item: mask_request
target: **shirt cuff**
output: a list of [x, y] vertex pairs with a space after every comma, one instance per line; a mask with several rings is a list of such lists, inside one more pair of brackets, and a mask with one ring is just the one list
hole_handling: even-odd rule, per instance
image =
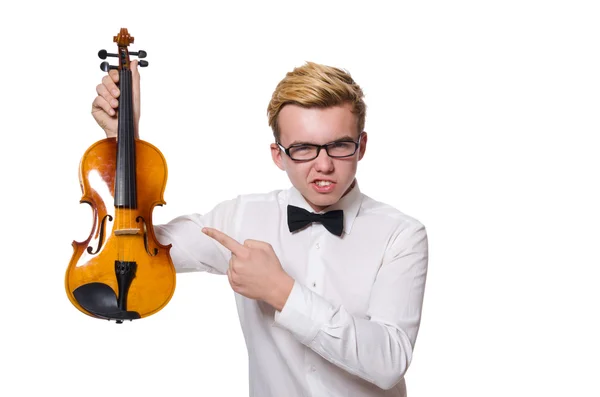
[[303, 344], [309, 345], [323, 326], [328, 323], [335, 312], [335, 307], [320, 296], [301, 284], [295, 281], [291, 291], [284, 306], [281, 311], [275, 311], [273, 326], [276, 326], [289, 331]]

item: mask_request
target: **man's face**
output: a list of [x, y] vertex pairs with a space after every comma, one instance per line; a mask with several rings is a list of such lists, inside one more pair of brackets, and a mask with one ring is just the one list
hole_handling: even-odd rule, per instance
[[[323, 147], [317, 158], [307, 161], [296, 161], [287, 156], [283, 150], [275, 143], [271, 144], [271, 151], [274, 162], [280, 169], [285, 170], [291, 182], [317, 212], [337, 202], [348, 191], [354, 180], [357, 168], [357, 162], [363, 158], [366, 148], [367, 136], [365, 132], [361, 136], [360, 147], [353, 156], [344, 158], [330, 158]], [[287, 148], [292, 145], [301, 143], [306, 144], [317, 144], [321, 145], [342, 139], [349, 139], [357, 141], [359, 135], [357, 131], [357, 116], [351, 112], [351, 104], [326, 108], [305, 108], [292, 104], [288, 104], [283, 107], [279, 114], [278, 121], [280, 129], [280, 144]]]

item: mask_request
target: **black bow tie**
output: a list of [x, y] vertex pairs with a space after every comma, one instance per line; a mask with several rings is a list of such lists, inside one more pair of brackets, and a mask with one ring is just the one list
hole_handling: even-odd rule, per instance
[[313, 213], [301, 208], [290, 205], [287, 206], [288, 225], [290, 232], [300, 229], [313, 222], [317, 222], [322, 223], [324, 227], [334, 235], [341, 236], [343, 229], [343, 210], [335, 210], [322, 214]]

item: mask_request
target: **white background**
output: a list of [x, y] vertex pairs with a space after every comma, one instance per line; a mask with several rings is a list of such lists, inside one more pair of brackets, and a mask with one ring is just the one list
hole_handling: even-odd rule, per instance
[[64, 274], [72, 253], [71, 242], [85, 240], [91, 229], [91, 207], [79, 203], [78, 163], [86, 148], [104, 136], [89, 114], [96, 87], [102, 77], [98, 49], [116, 50], [112, 39], [123, 26], [136, 38], [129, 51], [146, 49], [150, 66], [142, 71], [142, 138], [156, 145], [168, 160], [169, 172], [164, 207], [154, 210], [155, 222], [165, 222], [182, 213], [208, 211], [220, 201], [242, 194], [289, 187], [286, 175], [271, 163], [268, 146], [272, 139], [265, 112], [272, 92], [285, 73], [309, 60], [348, 69], [366, 93], [368, 148], [357, 174], [363, 191], [372, 197], [389, 203], [425, 223], [429, 233], [430, 263], [421, 328], [407, 378], [409, 396], [599, 396], [599, 233], [600, 209], [598, 137], [600, 94], [600, 15], [594, 1], [426, 1], [393, 3], [285, 1], [171, 2], [5, 2], [0, 13], [1, 61], [2, 195], [1, 351], [0, 396], [50, 395], [73, 396], [242, 396], [247, 395], [247, 355], [227, 277], [196, 273], [178, 276], [176, 293], [167, 307], [150, 318], [119, 325], [89, 318], [70, 305], [64, 290]]

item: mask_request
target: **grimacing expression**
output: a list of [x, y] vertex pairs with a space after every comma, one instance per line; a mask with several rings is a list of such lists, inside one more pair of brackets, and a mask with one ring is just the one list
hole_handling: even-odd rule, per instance
[[[358, 163], [365, 154], [367, 139], [367, 135], [365, 131], [360, 136], [360, 146], [353, 156], [345, 158], [330, 158], [323, 148], [316, 159], [306, 161], [294, 161], [275, 143], [271, 144], [271, 151], [273, 160], [278, 167], [286, 172], [292, 184], [305, 198], [316, 212], [321, 211], [339, 201], [350, 188], [355, 178]], [[307, 108], [292, 104], [288, 104], [281, 109], [278, 118], [281, 145], [287, 148], [293, 144], [304, 143], [317, 144], [321, 145], [345, 138], [357, 141], [359, 134], [357, 130], [357, 116], [351, 112], [351, 105], [347, 104], [323, 108]]]

